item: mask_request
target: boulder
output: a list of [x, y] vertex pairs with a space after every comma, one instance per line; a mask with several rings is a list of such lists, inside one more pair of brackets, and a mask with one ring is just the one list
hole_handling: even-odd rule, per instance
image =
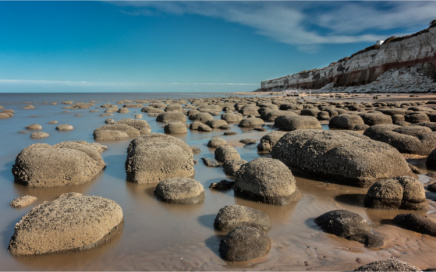
[[228, 160], [236, 159], [240, 159], [240, 156], [238, 152], [234, 147], [227, 145], [221, 145], [217, 147], [214, 153], [215, 155], [215, 159], [220, 162], [224, 162]]
[[286, 134], [279, 140], [273, 148], [271, 153], [272, 157], [280, 160], [290, 167], [314, 175], [331, 178], [335, 181], [355, 186], [368, 187], [378, 180], [382, 180], [400, 176], [414, 176], [404, 158], [396, 149], [389, 145], [381, 142], [371, 140], [370, 138], [354, 132], [342, 131], [302, 130], [298, 130]]
[[171, 122], [167, 123], [164, 127], [164, 132], [168, 134], [187, 134], [187, 128], [185, 124], [179, 121], [174, 121], [176, 122]]
[[126, 114], [130, 112], [131, 111], [127, 108], [123, 107], [124, 108], [120, 108], [118, 111], [118, 113], [122, 114]]
[[245, 118], [240, 121], [239, 126], [240, 127], [248, 128], [261, 127], [264, 123], [264, 121], [262, 119], [254, 117], [248, 117], [250, 118]]
[[47, 144], [34, 144], [27, 147], [19, 153], [12, 168], [12, 172], [16, 182], [29, 187], [53, 187], [57, 186], [81, 184], [92, 180], [105, 168], [105, 164], [100, 154], [107, 148], [98, 144], [92, 144], [81, 141], [78, 142], [64, 142], [51, 146]]
[[212, 128], [219, 128], [219, 127], [227, 125], [227, 122], [225, 120], [219, 119], [214, 119], [206, 121], [206, 125], [207, 125]]
[[395, 125], [376, 125], [365, 130], [364, 135], [370, 137], [371, 139], [387, 143], [399, 150], [402, 153], [418, 154], [423, 155], [428, 155], [432, 150], [436, 148], [436, 132], [432, 132], [431, 129], [419, 126], [413, 126], [403, 127]]
[[428, 210], [428, 206], [423, 185], [420, 181], [410, 177], [397, 177], [392, 179], [376, 182], [370, 187], [364, 201], [364, 206], [369, 208], [384, 209], [397, 209], [420, 210]]
[[263, 152], [270, 153], [273, 147], [281, 137], [282, 137], [287, 133], [283, 131], [272, 131], [263, 136], [260, 140], [260, 142], [257, 147], [257, 148], [259, 152]]
[[390, 259], [386, 259], [388, 260], [377, 261], [364, 265], [354, 270], [355, 271], [412, 271], [421, 272], [421, 270], [413, 265], [407, 263], [400, 260]]
[[206, 123], [208, 121], [213, 120], [213, 116], [210, 114], [206, 112], [202, 112], [198, 113], [194, 116], [193, 116], [192, 120], [194, 121], [198, 121], [204, 123]]
[[94, 139], [97, 141], [108, 141], [125, 140], [130, 138], [139, 137], [140, 135], [140, 131], [131, 126], [124, 124], [118, 124], [114, 123], [116, 124], [105, 125], [94, 130], [93, 135]]
[[213, 183], [208, 187], [211, 189], [222, 191], [231, 189], [232, 188], [233, 188], [235, 182], [234, 181], [222, 180], [221, 181], [214, 183]]
[[71, 125], [65, 124], [63, 124], [58, 126], [57, 125], [56, 130], [63, 131], [70, 131], [74, 129], [75, 128]]
[[10, 204], [11, 207], [16, 208], [21, 208], [26, 207], [30, 205], [36, 201], [37, 199], [36, 197], [29, 195], [24, 195], [26, 196], [19, 197], [13, 200]]
[[426, 161], [427, 168], [428, 167], [433, 169], [436, 168], [436, 148], [432, 150], [429, 155]]
[[140, 132], [140, 135], [145, 135], [151, 133], [151, 129], [147, 121], [143, 120], [140, 120], [129, 118], [125, 119], [122, 119], [118, 121], [115, 122], [115, 124], [124, 124], [132, 127], [136, 129]]
[[225, 120], [228, 123], [239, 123], [243, 118], [242, 114], [238, 113], [224, 113], [223, 115], [222, 113], [221, 119]]
[[350, 130], [354, 129], [357, 125], [363, 125], [364, 123], [363, 119], [358, 115], [354, 114], [343, 114], [333, 117], [329, 122], [329, 127], [332, 128], [343, 129]]
[[279, 110], [272, 110], [268, 111], [264, 111], [266, 112], [261, 116], [264, 121], [269, 122], [274, 122], [275, 119], [280, 116], [287, 116], [285, 115], [293, 116], [297, 116], [297, 114], [291, 111]]
[[95, 247], [107, 241], [115, 234], [121, 231], [123, 223], [123, 213], [121, 208], [118, 204], [111, 200], [94, 196], [86, 196], [76, 193], [68, 193], [62, 195], [53, 201], [47, 201], [34, 208], [15, 225], [15, 231], [9, 243], [9, 250], [12, 255], [38, 255], [59, 252], [83, 250]]
[[345, 210], [335, 210], [323, 214], [315, 219], [315, 223], [323, 230], [328, 233], [330, 233], [349, 240], [353, 240], [362, 243], [366, 246], [370, 248], [377, 248], [382, 247], [384, 243], [382, 237], [378, 235], [372, 233], [372, 231], [365, 219], [364, 219], [359, 215], [355, 213]]
[[160, 134], [151, 134], [134, 139], [129, 145], [127, 157], [125, 165], [128, 181], [141, 184], [146, 183], [157, 183], [168, 178], [179, 177], [192, 177], [194, 174], [194, 163], [192, 151], [188, 145], [181, 140], [171, 136]]
[[213, 137], [208, 143], [207, 146], [211, 148], [216, 148], [222, 145], [226, 145], [227, 143], [227, 141], [221, 138], [217, 137]]
[[242, 165], [236, 173], [235, 188], [235, 194], [240, 195], [249, 199], [275, 205], [284, 205], [289, 203], [298, 201], [302, 196], [296, 185], [296, 181], [290, 169], [279, 160], [268, 158], [259, 158]]
[[392, 124], [392, 118], [388, 115], [387, 115], [380, 113], [363, 113], [358, 115], [363, 119], [364, 123], [370, 126], [384, 124]]
[[182, 112], [166, 112], [158, 115], [156, 119], [157, 122], [161, 122], [165, 123], [179, 121], [186, 124], [187, 118]]
[[35, 132], [31, 134], [30, 137], [32, 139], [39, 139], [46, 138], [50, 136], [49, 133], [43, 132]]
[[228, 233], [226, 237], [221, 241], [219, 251], [222, 258], [227, 261], [234, 262], [239, 262], [246, 261], [266, 255], [269, 251], [271, 247], [271, 242], [269, 238], [266, 233], [262, 230], [254, 227], [246, 226], [242, 226], [235, 229]]
[[31, 130], [42, 130], [42, 126], [38, 124], [32, 124], [30, 125], [25, 127], [26, 129]]
[[393, 220], [393, 222], [403, 228], [423, 234], [434, 236], [436, 237], [436, 223], [428, 218], [428, 217], [423, 215], [417, 214], [401, 214], [396, 216]]
[[243, 164], [247, 163], [247, 161], [242, 159], [231, 159], [233, 160], [228, 160], [224, 161], [223, 168], [226, 175], [235, 176], [237, 171], [238, 171]]
[[172, 112], [176, 111], [179, 112], [183, 112], [183, 108], [182, 105], [177, 103], [172, 103], [174, 104], [170, 104], [166, 106], [165, 111], [166, 112]]
[[271, 226], [268, 216], [263, 212], [259, 210], [244, 206], [240, 205], [229, 205], [220, 209], [215, 219], [214, 224], [215, 229], [222, 231], [228, 232], [237, 227], [244, 226], [249, 226], [258, 228], [267, 231]]
[[251, 145], [256, 143], [256, 140], [252, 138], [243, 138], [245, 139], [240, 139], [242, 140], [238, 141], [246, 145]]
[[275, 127], [279, 128], [280, 130], [289, 131], [297, 130], [302, 129], [322, 129], [321, 125], [318, 120], [314, 117], [310, 116], [294, 116], [288, 115], [286, 116], [279, 116], [279, 117], [275, 119], [274, 123]]
[[190, 178], [182, 177], [177, 177], [175, 178], [170, 178], [159, 182], [154, 192], [157, 197], [163, 201], [174, 204], [195, 204], [200, 202], [204, 200], [204, 191], [203, 187], [199, 181]]

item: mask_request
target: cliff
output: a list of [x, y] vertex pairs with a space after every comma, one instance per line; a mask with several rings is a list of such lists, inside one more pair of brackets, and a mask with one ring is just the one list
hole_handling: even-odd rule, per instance
[[388, 38], [382, 45], [374, 45], [356, 53], [351, 56], [330, 64], [328, 67], [302, 72], [271, 80], [262, 81], [260, 91], [280, 91], [288, 89], [319, 89], [327, 85], [333, 87], [340, 87], [359, 86], [371, 83], [384, 73], [390, 70], [395, 70], [418, 66], [425, 67], [422, 72], [424, 76], [428, 76], [434, 82], [436, 78], [436, 20], [431, 23], [429, 28], [408, 36]]

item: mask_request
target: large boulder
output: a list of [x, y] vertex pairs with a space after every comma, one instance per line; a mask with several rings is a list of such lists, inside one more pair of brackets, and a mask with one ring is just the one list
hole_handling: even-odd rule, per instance
[[271, 151], [273, 147], [278, 141], [280, 138], [284, 136], [287, 132], [281, 131], [273, 131], [266, 134], [260, 139], [260, 143], [258, 144], [257, 148], [259, 152], [267, 152], [265, 153], [271, 152]]
[[240, 121], [239, 126], [239, 127], [250, 128], [261, 127], [264, 123], [264, 121], [262, 119], [254, 117], [248, 117], [250, 118], [245, 118]]
[[155, 195], [163, 201], [174, 204], [195, 204], [200, 202], [204, 200], [204, 191], [203, 187], [199, 181], [190, 178], [182, 177], [177, 177], [164, 180], [158, 183], [155, 190]]
[[364, 123], [370, 126], [384, 124], [392, 124], [392, 120], [391, 116], [380, 113], [363, 113], [358, 115], [363, 119]]
[[140, 135], [145, 135], [151, 133], [151, 129], [147, 121], [143, 120], [139, 120], [131, 118], [126, 118], [128, 119], [122, 119], [118, 121], [115, 122], [115, 124], [123, 124], [128, 125], [136, 129], [140, 132]]
[[351, 130], [355, 128], [355, 127], [359, 125], [363, 125], [364, 123], [363, 119], [358, 115], [354, 114], [344, 114], [333, 117], [329, 122], [329, 127], [332, 128], [342, 129]]
[[163, 122], [165, 123], [179, 121], [186, 124], [187, 118], [182, 112], [178, 112], [176, 111], [174, 112], [167, 112], [159, 114], [156, 119], [157, 122]]
[[240, 155], [237, 150], [233, 147], [228, 145], [221, 145], [217, 147], [214, 153], [215, 155], [215, 159], [220, 162], [224, 162], [228, 160], [239, 159], [240, 159]]
[[368, 187], [376, 181], [391, 178], [398, 176], [414, 176], [402, 155], [394, 148], [387, 144], [369, 139], [369, 138], [355, 132], [341, 131], [303, 130], [299, 130], [288, 133], [282, 137], [272, 149], [272, 157], [280, 160], [290, 167], [305, 172], [319, 176], [332, 178], [332, 180], [355, 186]]
[[397, 224], [403, 228], [420, 233], [436, 237], [436, 223], [428, 218], [427, 216], [416, 214], [401, 214], [397, 216], [393, 219], [393, 223]]
[[241, 226], [250, 226], [265, 230], [268, 230], [271, 226], [268, 216], [263, 212], [259, 210], [244, 206], [238, 205], [229, 205], [220, 209], [215, 219], [214, 224], [215, 229], [222, 231], [230, 231], [235, 228]]
[[239, 123], [243, 118], [242, 114], [238, 113], [223, 113], [221, 117], [221, 119], [225, 120], [228, 123]]
[[310, 116], [303, 116], [283, 115], [285, 116], [280, 116], [275, 119], [274, 124], [275, 126], [281, 130], [288, 131], [290, 131], [302, 129], [322, 129], [321, 125], [318, 120], [317, 118]]
[[152, 134], [134, 139], [129, 145], [127, 157], [125, 165], [128, 181], [136, 183], [157, 183], [168, 178], [179, 177], [192, 177], [194, 174], [194, 163], [192, 149], [183, 141], [171, 136], [160, 134]]
[[179, 121], [174, 121], [176, 122], [171, 122], [167, 123], [164, 127], [164, 132], [168, 134], [187, 134], [187, 128], [185, 124]]
[[242, 226], [235, 229], [228, 233], [226, 237], [221, 241], [219, 251], [222, 258], [227, 261], [235, 262], [239, 262], [246, 261], [266, 255], [269, 251], [271, 247], [271, 242], [269, 238], [266, 233], [262, 230], [254, 227], [248, 226]]
[[428, 210], [428, 205], [425, 194], [425, 190], [422, 183], [418, 180], [410, 177], [397, 177], [392, 179], [376, 182], [370, 187], [365, 198], [364, 203], [365, 207], [381, 209], [398, 209], [421, 210]]
[[315, 219], [315, 223], [323, 230], [328, 233], [330, 233], [349, 240], [353, 240], [365, 244], [365, 246], [372, 248], [378, 247], [382, 247], [384, 243], [382, 237], [378, 235], [372, 233], [372, 231], [365, 219], [364, 219], [359, 215], [355, 213], [345, 210], [335, 210], [323, 214]]
[[105, 125], [94, 130], [93, 135], [94, 139], [97, 141], [110, 141], [125, 140], [130, 138], [139, 137], [140, 135], [140, 131], [131, 126], [124, 124], [108, 124], [110, 125]]
[[395, 125], [376, 125], [365, 130], [364, 134], [372, 139], [390, 144], [402, 153], [418, 154], [423, 155], [428, 155], [432, 150], [436, 148], [436, 132], [432, 132], [430, 128], [419, 126], [413, 126], [403, 127]]
[[105, 164], [100, 155], [107, 147], [94, 143], [92, 144], [81, 141], [77, 142], [64, 142], [51, 146], [47, 144], [34, 144], [27, 147], [19, 153], [12, 168], [12, 172], [16, 182], [29, 187], [53, 187], [57, 186], [81, 184], [92, 180], [105, 168]]
[[387, 260], [376, 261], [362, 266], [354, 270], [355, 271], [397, 271], [395, 272], [402, 271], [412, 271], [421, 272], [422, 270], [418, 268], [411, 264], [404, 262], [400, 260], [391, 259], [387, 259]]
[[9, 246], [9, 251], [14, 255], [38, 255], [50, 253], [81, 250], [93, 248], [107, 241], [115, 234], [121, 231], [123, 223], [123, 213], [121, 208], [118, 204], [111, 200], [94, 196], [86, 196], [76, 193], [68, 193], [62, 195], [53, 201], [47, 201], [34, 208], [15, 225], [15, 232], [10, 241]]
[[302, 196], [296, 185], [296, 180], [289, 168], [279, 160], [268, 158], [259, 158], [241, 166], [241, 167], [236, 173], [236, 178], [234, 190], [236, 194], [240, 195], [249, 199], [275, 205], [284, 205], [289, 203], [298, 201]]
[[226, 175], [235, 176], [237, 171], [238, 171], [243, 164], [247, 163], [248, 162], [242, 159], [231, 159], [233, 160], [228, 160], [224, 161], [223, 166], [224, 171]]

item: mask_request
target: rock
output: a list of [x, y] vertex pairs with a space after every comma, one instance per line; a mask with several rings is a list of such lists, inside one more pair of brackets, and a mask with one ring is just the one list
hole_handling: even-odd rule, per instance
[[127, 108], [123, 107], [124, 108], [120, 108], [118, 111], [118, 113], [123, 114], [129, 113], [131, 111]]
[[366, 207], [380, 209], [397, 209], [420, 210], [428, 210], [428, 204], [426, 199], [424, 187], [420, 181], [410, 177], [397, 177], [392, 179], [375, 182], [369, 189], [364, 201], [364, 206]]
[[201, 112], [199, 113], [194, 116], [193, 116], [192, 120], [194, 121], [198, 121], [202, 123], [206, 123], [208, 121], [213, 120], [213, 116], [210, 114], [206, 112]]
[[130, 118], [126, 118], [128, 119], [122, 119], [114, 123], [117, 124], [124, 124], [132, 127], [136, 129], [140, 132], [140, 135], [146, 135], [150, 133], [151, 133], [151, 129], [147, 121], [143, 120], [137, 120]]
[[6, 119], [10, 118], [14, 116], [12, 113], [6, 113], [0, 112], [0, 119]]
[[236, 149], [234, 147], [227, 145], [221, 145], [217, 147], [214, 153], [215, 155], [215, 159], [220, 162], [223, 162], [229, 160], [236, 159], [240, 159], [240, 156]]
[[212, 128], [219, 128], [219, 127], [227, 125], [227, 122], [223, 120], [219, 119], [213, 119], [208, 121], [207, 120], [206, 125], [207, 125]]
[[259, 158], [242, 165], [238, 171], [236, 172], [235, 193], [252, 200], [277, 205], [284, 205], [289, 203], [298, 201], [302, 196], [296, 185], [296, 181], [292, 173], [287, 166], [278, 160], [269, 158]]
[[13, 200], [10, 204], [11, 207], [16, 208], [21, 208], [26, 207], [30, 205], [36, 201], [37, 199], [36, 197], [28, 195], [24, 195], [26, 196], [19, 197]]
[[355, 271], [415, 271], [419, 272], [422, 271], [418, 268], [408, 263], [399, 260], [391, 259], [386, 259], [388, 260], [377, 261], [364, 265], [354, 270]]
[[220, 167], [220, 165], [217, 161], [213, 159], [214, 160], [210, 160], [207, 158], [201, 158], [205, 166], [210, 167]]
[[223, 115], [222, 113], [221, 119], [225, 120], [228, 123], [239, 123], [243, 118], [242, 114], [238, 113], [224, 113]]
[[166, 112], [158, 115], [156, 119], [157, 122], [161, 122], [165, 123], [179, 121], [186, 124], [187, 118], [182, 112]]
[[257, 228], [248, 226], [242, 226], [235, 229], [228, 233], [226, 237], [221, 241], [219, 251], [222, 258], [227, 261], [235, 262], [239, 262], [246, 261], [266, 255], [269, 251], [271, 247], [271, 242], [269, 238], [265, 232]]
[[264, 121], [262, 119], [253, 117], [251, 118], [245, 118], [240, 121], [239, 126], [239, 127], [250, 128], [261, 127], [264, 123]]
[[215, 219], [214, 224], [215, 229], [222, 231], [228, 232], [238, 227], [243, 226], [249, 226], [264, 230], [264, 231], [268, 230], [271, 226], [268, 216], [263, 212], [259, 210], [244, 206], [238, 205], [229, 205], [220, 209]]
[[429, 155], [426, 161], [427, 167], [432, 168], [436, 168], [436, 148], [432, 150]]
[[428, 155], [432, 150], [436, 148], [436, 133], [433, 132], [428, 128], [417, 126], [413, 126], [403, 127], [395, 125], [376, 125], [367, 129], [364, 133], [364, 135], [370, 137], [371, 139], [387, 143], [398, 149], [402, 153], [418, 154], [423, 155]]
[[164, 127], [164, 132], [170, 134], [187, 134], [187, 128], [185, 124], [179, 121], [174, 121], [176, 122], [171, 122], [167, 123]]
[[269, 133], [268, 133], [265, 135], [260, 139], [260, 143], [258, 144], [257, 148], [259, 152], [271, 152], [271, 151], [273, 147], [281, 137], [282, 137], [287, 133], [283, 131], [273, 131]]
[[417, 113], [413, 113], [405, 115], [405, 121], [409, 122], [410, 123], [418, 123], [429, 122], [430, 120], [427, 114], [426, 114], [422, 112], [415, 112]]
[[243, 138], [245, 139], [241, 139], [240, 142], [246, 145], [251, 145], [256, 143], [256, 140], [251, 138]]
[[425, 174], [425, 172], [421, 170], [417, 167], [416, 166], [409, 163], [408, 162], [409, 167], [412, 171], [413, 173], [418, 174]]
[[356, 125], [353, 129], [353, 130], [358, 131], [364, 131], [370, 127], [369, 125], [364, 124], [362, 125]]
[[401, 215], [397, 215], [393, 220], [393, 223], [397, 224], [403, 228], [420, 233], [432, 236], [436, 236], [436, 223], [431, 220], [426, 216], [417, 214], [399, 214]]
[[74, 129], [75, 128], [71, 125], [65, 124], [63, 124], [58, 126], [57, 125], [56, 130], [63, 131], [70, 131]]
[[375, 248], [382, 247], [384, 243], [382, 237], [378, 235], [372, 233], [372, 231], [365, 219], [364, 219], [359, 215], [355, 213], [345, 210], [335, 210], [323, 214], [315, 219], [315, 223], [323, 230], [328, 233], [330, 233], [349, 240], [353, 240], [362, 243], [366, 246], [370, 248]]
[[314, 117], [308, 116], [280, 116], [274, 120], [274, 126], [280, 129], [280, 130], [291, 131], [301, 129], [322, 129], [321, 125], [318, 120]]
[[233, 131], [228, 131], [223, 133], [224, 136], [228, 136], [237, 135], [237, 133]]
[[79, 184], [91, 181], [99, 173], [105, 168], [105, 164], [100, 155], [107, 147], [94, 143], [92, 144], [82, 141], [76, 142], [64, 142], [51, 146], [47, 144], [34, 144], [27, 147], [18, 154], [12, 169], [15, 181], [29, 187], [50, 187]]
[[42, 126], [38, 124], [32, 124], [30, 125], [25, 127], [26, 129], [31, 130], [42, 130]]
[[211, 189], [222, 191], [232, 189], [235, 183], [234, 181], [221, 180], [221, 181], [216, 183], [212, 183], [209, 187]]
[[363, 119], [364, 123], [370, 126], [384, 124], [392, 124], [392, 118], [388, 115], [387, 115], [380, 113], [363, 113], [358, 115]]
[[107, 241], [116, 233], [121, 231], [123, 223], [123, 213], [121, 208], [118, 204], [111, 200], [94, 196], [86, 196], [76, 193], [68, 193], [62, 195], [53, 201], [47, 201], [40, 205], [34, 208], [15, 225], [15, 232], [10, 241], [9, 246], [9, 250], [12, 255], [38, 255], [50, 253], [89, 249], [97, 246]]
[[48, 133], [44, 132], [35, 132], [31, 134], [30, 137], [32, 139], [39, 139], [46, 138], [50, 136]]
[[272, 157], [280, 160], [290, 167], [294, 168], [298, 170], [318, 176], [331, 178], [334, 182], [340, 182], [355, 186], [364, 187], [368, 187], [377, 180], [382, 180], [400, 176], [414, 176], [404, 158], [396, 149], [389, 145], [381, 142], [374, 141], [360, 134], [354, 132], [342, 131], [302, 130], [298, 130], [288, 133], [282, 137], [273, 148], [271, 153]]
[[166, 106], [165, 111], [166, 112], [175, 112], [173, 111], [182, 112], [183, 110], [182, 105], [181, 105], [177, 103], [172, 103], [174, 104], [170, 104]]
[[200, 202], [204, 200], [204, 191], [203, 187], [199, 181], [190, 178], [182, 177], [176, 177], [174, 178], [170, 178], [159, 182], [155, 190], [155, 195], [160, 199], [166, 202], [174, 204], [195, 204]]
[[191, 149], [194, 154], [196, 154], [201, 153], [201, 149], [197, 147], [193, 146], [190, 146]]
[[272, 110], [268, 111], [263, 114], [262, 115], [262, 119], [265, 121], [270, 122], [274, 122], [275, 119], [280, 116], [288, 115], [293, 116], [297, 116], [297, 114], [291, 111], [279, 110]]
[[157, 114], [157, 116], [162, 113], [166, 112], [165, 111], [159, 108], [151, 107], [152, 106], [148, 106], [143, 108], [142, 107], [141, 112], [146, 112], [148, 115], [153, 114]]
[[211, 148], [216, 148], [222, 145], [226, 145], [227, 143], [227, 141], [221, 138], [217, 137], [213, 137], [208, 143], [207, 146]]
[[344, 129], [349, 130], [353, 129], [358, 125], [364, 125], [364, 121], [363, 120], [359, 115], [353, 114], [343, 114], [333, 117], [329, 122], [329, 127], [331, 128]]
[[224, 161], [223, 168], [226, 175], [235, 176], [237, 171], [238, 171], [243, 164], [247, 163], [247, 161], [242, 159], [231, 159], [233, 160], [228, 160]]
[[32, 105], [28, 105], [24, 107], [23, 106], [23, 110], [27, 110], [34, 109], [36, 108]]
[[131, 126], [124, 124], [120, 124], [114, 123], [116, 124], [109, 125], [105, 125], [94, 130], [93, 135], [94, 139], [97, 141], [108, 141], [125, 140], [130, 138], [139, 137], [140, 135], [140, 131]]
[[267, 129], [263, 127], [254, 127], [253, 130], [263, 132], [267, 131]]
[[168, 178], [179, 177], [192, 177], [194, 174], [194, 163], [192, 150], [185, 142], [177, 138], [163, 134], [152, 133], [148, 135], [137, 138], [131, 141], [127, 151], [127, 157], [125, 165], [128, 181], [136, 183], [157, 183]]
[[435, 183], [428, 185], [427, 188], [430, 192], [436, 192], [436, 183]]
[[113, 119], [106, 119], [105, 122], [107, 124], [115, 124], [115, 120]]

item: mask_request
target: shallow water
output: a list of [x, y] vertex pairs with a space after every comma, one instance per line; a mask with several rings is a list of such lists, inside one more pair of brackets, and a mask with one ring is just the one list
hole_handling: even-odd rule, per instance
[[[223, 131], [215, 130], [211, 133], [188, 131], [188, 135], [180, 137], [190, 145], [199, 147], [202, 152], [194, 156], [199, 163], [195, 165], [195, 179], [201, 182], [205, 189], [205, 202], [195, 205], [170, 205], [157, 200], [153, 195], [154, 185], [140, 185], [126, 182], [124, 164], [126, 157], [126, 149], [130, 141], [103, 143], [109, 147], [102, 155], [108, 167], [93, 181], [82, 185], [47, 189], [30, 189], [14, 183], [11, 168], [17, 154], [28, 145], [38, 142], [52, 144], [69, 140], [82, 140], [93, 142], [92, 134], [94, 129], [104, 124], [106, 118], [120, 119], [133, 117], [132, 114], [140, 113], [140, 109], [131, 109], [129, 114], [116, 113], [111, 117], [99, 117], [104, 110], [94, 113], [84, 110], [70, 110], [66, 113], [61, 102], [68, 99], [77, 102], [99, 101], [95, 107], [108, 102], [113, 103], [121, 99], [169, 98], [164, 95], [149, 97], [145, 94], [99, 94], [95, 97], [81, 94], [55, 95], [27, 95], [0, 95], [0, 105], [16, 111], [14, 118], [0, 120], [2, 141], [0, 152], [0, 270], [242, 270], [352, 270], [368, 262], [394, 257], [411, 263], [422, 269], [436, 266], [434, 259], [436, 252], [436, 238], [422, 235], [390, 225], [388, 220], [405, 211], [385, 211], [362, 208], [363, 198], [367, 189], [339, 185], [297, 176], [297, 185], [305, 196], [297, 203], [283, 206], [267, 205], [235, 197], [232, 190], [224, 192], [208, 190], [210, 183], [231, 178], [224, 174], [222, 168], [206, 168], [201, 161], [201, 157], [214, 158], [213, 150], [205, 146], [212, 136], [222, 135]], [[109, 242], [94, 249], [84, 251], [28, 257], [13, 257], [7, 250], [14, 226], [32, 207], [44, 201], [52, 200], [64, 192], [79, 192], [83, 194], [102, 196], [116, 201], [124, 210], [124, 229]], [[269, 215], [272, 225], [268, 233], [272, 241], [271, 251], [264, 257], [244, 263], [234, 264], [223, 261], [218, 254], [219, 243], [224, 234], [213, 230], [214, 217], [221, 207], [232, 204], [238, 204], [260, 209]], [[333, 209], [346, 209], [361, 214], [386, 240], [385, 248], [377, 250], [367, 249], [362, 244], [323, 233], [313, 222], [313, 218]], [[239, 134], [234, 136], [222, 136], [230, 143], [236, 147], [242, 158], [248, 161], [260, 157], [255, 145], [244, 147], [238, 140], [249, 136], [258, 140], [267, 132], [258, 132], [233, 125], [231, 129]], [[39, 140], [30, 140], [30, 134], [18, 134], [28, 125], [33, 123], [41, 124], [44, 132], [50, 133], [50, 137]], [[27, 194], [38, 196], [38, 202], [24, 209], [11, 209], [8, 204], [15, 198]], [[73, 125], [75, 129], [69, 132], [60, 132], [55, 130], [56, 125], [46, 124], [52, 120]], [[162, 125], [145, 114], [143, 119], [150, 123], [153, 132], [163, 133]], [[36, 110], [22, 110], [24, 101], [32, 102]], [[434, 216], [436, 212], [436, 205], [430, 200], [429, 215]], [[179, 94], [177, 98], [196, 97], [200, 95]], [[58, 105], [51, 105], [43, 101], [57, 101]], [[430, 199], [436, 199], [436, 194], [427, 193]], [[423, 169], [422, 161], [412, 161]], [[421, 175], [422, 182], [428, 181], [425, 176]], [[74, 114], [83, 114], [80, 118]], [[265, 126], [271, 132], [271, 126]]]

